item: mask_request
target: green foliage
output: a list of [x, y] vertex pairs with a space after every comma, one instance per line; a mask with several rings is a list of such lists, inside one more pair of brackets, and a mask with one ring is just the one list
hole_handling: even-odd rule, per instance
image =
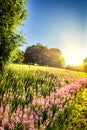
[[42, 113], [42, 122], [46, 121], [48, 116], [47, 112], [48, 114], [48, 108], [45, 108], [43, 112]]
[[50, 88], [47, 86], [42, 88], [41, 87], [41, 92], [44, 97], [47, 97], [45, 96], [49, 95], [50, 91]]
[[0, 0], [0, 70], [4, 70], [3, 69], [9, 58], [11, 51], [15, 49], [14, 48], [19, 46], [20, 45], [24, 42], [24, 36], [17, 32], [16, 30], [19, 24], [20, 25], [22, 23], [22, 19], [23, 20], [26, 18], [27, 14], [27, 12], [25, 8], [26, 2], [26, 0], [8, 0], [10, 1], [4, 0], [4, 3], [3, 0]]
[[22, 123], [18, 123], [17, 125], [16, 123], [14, 130], [23, 130], [24, 128], [24, 127]]
[[60, 50], [55, 48], [51, 48], [51, 50], [50, 48], [48, 54], [49, 52], [49, 66], [56, 67], [64, 67], [65, 65], [65, 61]]
[[54, 130], [66, 130], [68, 127], [69, 121], [68, 123], [69, 119], [69, 118], [73, 108], [72, 106], [68, 106], [68, 108], [67, 108], [61, 112], [59, 112], [55, 120], [51, 120], [53, 121], [49, 123], [46, 129], [47, 130], [51, 130], [49, 129]]
[[58, 109], [57, 105], [54, 105], [53, 103], [52, 108], [52, 113], [53, 117], [55, 114], [58, 110]]
[[26, 96], [26, 104], [31, 103], [33, 99], [33, 91], [32, 90], [28, 90]]
[[40, 44], [35, 45], [31, 46], [26, 49], [24, 57], [25, 59], [24, 58], [24, 63], [31, 63], [35, 64], [36, 63], [40, 65], [45, 65], [46, 63], [45, 64], [46, 57], [48, 50], [48, 48]]
[[10, 56], [9, 61], [11, 63], [22, 63], [24, 59], [24, 52], [16, 48], [16, 49], [12, 51]]
[[36, 63], [40, 65], [50, 66], [57, 67], [64, 67], [65, 66], [65, 62], [63, 56], [62, 58], [62, 54], [60, 50], [58, 49], [53, 48], [49, 49], [45, 46], [41, 45], [43, 44], [38, 43], [38, 44], [28, 47], [25, 52], [24, 57], [24, 63], [31, 63], [35, 64]]
[[81, 129], [86, 130], [87, 128], [87, 123], [86, 125], [87, 121], [87, 97], [86, 99], [87, 95], [87, 88], [85, 88], [82, 90], [83, 91], [79, 93], [77, 98], [76, 99], [75, 105], [73, 110], [72, 108], [71, 116], [70, 117], [70, 121], [68, 126], [68, 130], [73, 129], [74, 129], [78, 130], [76, 129], [80, 130]]

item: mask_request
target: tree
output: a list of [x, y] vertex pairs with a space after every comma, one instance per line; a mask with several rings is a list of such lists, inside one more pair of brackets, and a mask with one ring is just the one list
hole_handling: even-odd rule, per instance
[[21, 36], [20, 33], [18, 33], [16, 29], [17, 29], [18, 25], [20, 25], [25, 18], [26, 18], [27, 14], [27, 9], [26, 11], [25, 6], [27, 2], [26, 0], [4, 0], [4, 3], [3, 0], [0, 0], [0, 70], [3, 70], [4, 67], [9, 58], [10, 54], [13, 50], [24, 42], [24, 38], [22, 34]]
[[43, 44], [35, 44], [37, 45], [33, 45], [29, 47], [25, 50], [24, 59], [24, 63], [31, 63], [35, 64], [36, 63], [40, 65], [46, 65], [54, 67], [64, 67], [65, 65], [65, 61], [63, 57], [62, 58], [62, 54], [60, 50], [55, 48], [48, 49], [47, 47], [42, 45]]
[[50, 66], [59, 67], [64, 67], [65, 65], [65, 61], [63, 57], [62, 58], [62, 54], [60, 50], [56, 48], [53, 48], [49, 49], [49, 54], [50, 58], [49, 56], [49, 62]]
[[9, 60], [10, 63], [22, 63], [24, 59], [24, 51], [21, 50], [17, 48], [11, 52]]
[[26, 49], [24, 56], [24, 63], [31, 63], [35, 64], [36, 63], [40, 65], [46, 65], [46, 61], [45, 63], [46, 59], [45, 61], [47, 50], [49, 49], [47, 47], [42, 45], [43, 44], [37, 43], [39, 44], [33, 45], [31, 46]]

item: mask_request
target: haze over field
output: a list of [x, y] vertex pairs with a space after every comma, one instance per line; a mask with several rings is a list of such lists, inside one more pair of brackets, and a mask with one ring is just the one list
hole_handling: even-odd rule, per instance
[[49, 47], [50, 48], [59, 48], [62, 52], [67, 64], [73, 65], [82, 64], [83, 61], [85, 57], [87, 57], [87, 15], [87, 1], [85, 0], [29, 0], [29, 5], [28, 3], [27, 7], [29, 11], [29, 16], [25, 22], [26, 26], [20, 28], [23, 29], [25, 34], [26, 34], [26, 38], [28, 43], [24, 47], [23, 45], [23, 50], [25, 50], [27, 46], [38, 43], [41, 43]]

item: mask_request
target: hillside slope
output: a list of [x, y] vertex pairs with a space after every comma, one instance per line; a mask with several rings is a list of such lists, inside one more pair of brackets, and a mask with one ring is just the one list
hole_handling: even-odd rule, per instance
[[[82, 72], [75, 72], [63, 69], [48, 67], [37, 66], [19, 65], [11, 65], [6, 68], [6, 69], [3, 74], [0, 74], [0, 129], [3, 130], [8, 130], [6, 129], [13, 130], [64, 130], [77, 130], [78, 119], [77, 118], [76, 113], [79, 117], [79, 113], [82, 111], [79, 112], [78, 105], [79, 103], [83, 105], [86, 111], [86, 102], [87, 101], [85, 97], [87, 96], [85, 90], [82, 94], [82, 90], [87, 87], [87, 78], [83, 78], [81, 77], [86, 77], [87, 74]], [[83, 121], [84, 114], [82, 115], [82, 113], [81, 116]], [[78, 127], [78, 128], [82, 129], [82, 126]], [[85, 113], [85, 118], [87, 115], [86, 112]], [[85, 130], [85, 125], [84, 123], [84, 128], [83, 130]], [[75, 126], [75, 124], [77, 120], [77, 124]], [[76, 129], [73, 128], [74, 125]], [[84, 100], [84, 103], [81, 102]], [[81, 99], [78, 98], [80, 97]]]

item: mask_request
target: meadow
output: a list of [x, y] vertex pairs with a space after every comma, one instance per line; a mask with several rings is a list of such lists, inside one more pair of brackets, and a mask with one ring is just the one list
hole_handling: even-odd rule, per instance
[[[24, 65], [10, 64], [10, 65], [6, 67], [4, 73], [0, 75], [0, 130], [62, 130], [60, 129], [67, 130], [81, 130], [81, 129], [85, 130], [87, 129], [86, 124], [87, 120], [85, 119], [87, 116], [86, 92], [87, 86], [87, 73], [81, 72], [72, 71], [64, 69], [50, 67], [46, 66], [41, 67], [43, 66]], [[83, 125], [81, 125], [81, 121], [80, 120], [78, 124], [78, 119], [82, 111], [83, 115], [80, 117], [82, 121], [84, 117]], [[77, 107], [80, 103], [80, 107], [81, 112], [79, 112], [79, 108], [77, 111]], [[77, 113], [78, 118], [76, 116]]]

